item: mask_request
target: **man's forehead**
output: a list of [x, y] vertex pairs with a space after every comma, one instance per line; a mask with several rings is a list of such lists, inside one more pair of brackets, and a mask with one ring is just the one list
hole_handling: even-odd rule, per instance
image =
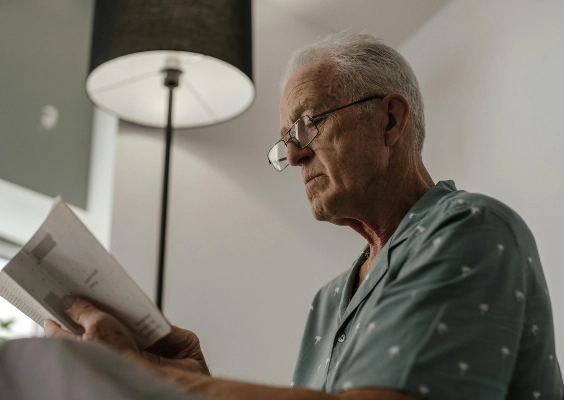
[[313, 91], [306, 94], [295, 96], [289, 96], [281, 100], [286, 102], [285, 104], [281, 104], [280, 111], [280, 125], [281, 123], [280, 132], [281, 136], [284, 136], [292, 124], [300, 117], [306, 114], [313, 114], [323, 106], [319, 103], [322, 97]]
[[281, 97], [280, 106], [281, 134], [285, 134], [287, 130], [294, 121], [306, 112], [319, 112], [337, 100], [337, 92], [336, 82], [331, 78], [332, 74], [332, 69], [329, 65], [317, 62], [305, 66], [296, 71], [288, 81]]

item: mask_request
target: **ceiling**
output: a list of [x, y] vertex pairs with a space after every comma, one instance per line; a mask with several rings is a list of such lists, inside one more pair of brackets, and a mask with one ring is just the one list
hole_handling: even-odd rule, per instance
[[315, 28], [325, 32], [336, 31], [347, 29], [356, 30], [371, 27], [371, 32], [383, 39], [385, 43], [393, 47], [397, 47], [411, 35], [441, 7], [449, 0], [351, 0], [344, 1], [340, 0], [262, 0], [300, 19], [309, 21]]

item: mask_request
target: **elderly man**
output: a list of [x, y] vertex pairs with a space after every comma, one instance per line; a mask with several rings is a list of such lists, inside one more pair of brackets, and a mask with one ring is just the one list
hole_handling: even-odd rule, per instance
[[352, 228], [368, 242], [365, 249], [350, 269], [327, 284], [316, 294], [309, 316], [294, 377], [293, 388], [276, 388], [211, 378], [194, 334], [175, 327], [172, 333], [141, 355], [128, 331], [118, 321], [81, 299], [66, 298], [68, 314], [86, 329], [84, 335], [76, 337], [47, 320], [45, 327], [48, 335], [103, 342], [190, 392], [214, 399], [355, 399], [396, 400], [425, 398], [436, 399], [562, 399], [562, 379], [555, 353], [554, 334], [550, 301], [534, 239], [523, 221], [509, 208], [488, 197], [457, 190], [452, 180], [434, 184], [423, 163], [421, 153], [425, 133], [422, 100], [415, 75], [403, 57], [371, 36], [344, 33], [332, 35], [294, 54], [284, 79], [280, 106], [281, 138], [269, 152], [269, 161], [279, 172], [289, 165], [300, 168], [307, 196], [315, 219]]

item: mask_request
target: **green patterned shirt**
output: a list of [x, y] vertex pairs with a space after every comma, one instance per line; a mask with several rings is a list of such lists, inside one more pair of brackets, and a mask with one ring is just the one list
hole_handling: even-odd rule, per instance
[[555, 341], [550, 300], [534, 238], [521, 218], [507, 206], [487, 196], [458, 191], [452, 181], [442, 181], [429, 190], [411, 209], [375, 260], [366, 278], [352, 297], [353, 284], [364, 257], [359, 257], [350, 269], [327, 284], [318, 292], [311, 307], [292, 384], [333, 393], [355, 388], [391, 388], [432, 400], [563, 399], [562, 378], [555, 352]]

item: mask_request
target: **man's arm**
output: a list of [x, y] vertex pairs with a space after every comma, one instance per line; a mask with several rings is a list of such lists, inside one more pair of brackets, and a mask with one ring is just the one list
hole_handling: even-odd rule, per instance
[[382, 389], [356, 389], [334, 394], [299, 388], [286, 388], [254, 384], [247, 383], [215, 378], [208, 376], [177, 370], [167, 367], [160, 367], [141, 359], [137, 359], [157, 374], [169, 381], [174, 383], [183, 388], [188, 393], [197, 394], [207, 399], [220, 400], [262, 400], [266, 399], [279, 400], [417, 400], [418, 398], [394, 390]]
[[47, 336], [68, 338], [73, 340], [98, 342], [108, 345], [130, 359], [145, 366], [165, 379], [178, 385], [188, 393], [198, 394], [205, 398], [216, 400], [251, 400], [255, 399], [292, 400], [414, 400], [419, 398], [393, 390], [385, 389], [354, 389], [334, 394], [299, 388], [284, 388], [253, 384], [214, 378], [210, 376], [196, 336], [192, 333], [175, 327], [169, 336], [149, 349], [149, 351], [158, 351], [162, 354], [144, 355], [136, 345], [132, 335], [122, 323], [112, 316], [99, 310], [85, 300], [77, 299], [67, 310], [68, 315], [75, 321], [84, 327], [84, 334], [76, 335], [64, 330], [52, 321], [46, 319], [45, 328]]

